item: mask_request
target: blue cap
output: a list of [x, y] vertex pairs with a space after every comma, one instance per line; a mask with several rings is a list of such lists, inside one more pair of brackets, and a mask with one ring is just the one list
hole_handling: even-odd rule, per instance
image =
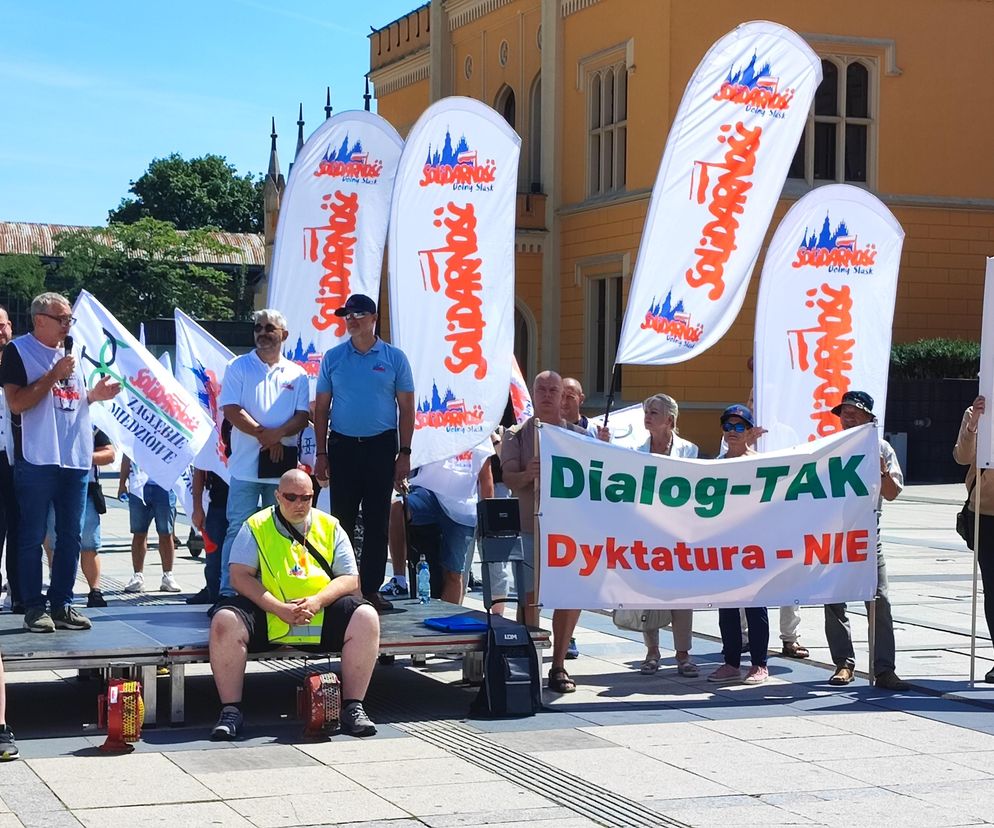
[[725, 409], [722, 414], [720, 419], [722, 423], [732, 417], [737, 417], [745, 421], [750, 428], [754, 427], [754, 421], [752, 412], [748, 407], [742, 404], [733, 404]]
[[376, 314], [376, 305], [373, 299], [365, 295], [359, 294], [352, 294], [347, 300], [344, 306], [340, 307], [335, 311], [335, 315], [342, 317], [354, 312]]

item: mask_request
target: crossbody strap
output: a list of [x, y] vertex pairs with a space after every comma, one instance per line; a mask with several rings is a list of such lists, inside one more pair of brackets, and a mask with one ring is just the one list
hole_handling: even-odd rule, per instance
[[972, 481], [968, 491], [968, 495], [964, 505], [964, 507], [969, 509], [973, 492], [981, 475], [984, 471], [978, 467], [975, 476], [974, 481]]
[[293, 540], [304, 546], [307, 550], [317, 561], [329, 578], [333, 580], [335, 576], [329, 563], [307, 538], [303, 535], [283, 516], [278, 507], [274, 507], [273, 511], [280, 524], [287, 532]]

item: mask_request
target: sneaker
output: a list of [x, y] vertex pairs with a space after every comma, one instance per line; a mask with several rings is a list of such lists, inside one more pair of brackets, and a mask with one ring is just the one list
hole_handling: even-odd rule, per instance
[[844, 686], [853, 682], [854, 678], [854, 668], [844, 665], [837, 667], [835, 672], [829, 680], [829, 684], [833, 686]]
[[67, 630], [86, 630], [90, 629], [92, 625], [90, 620], [81, 614], [73, 606], [69, 605], [52, 612], [52, 618], [55, 628]]
[[565, 656], [566, 659], [576, 659], [579, 655], [579, 651], [575, 639], [571, 637]]
[[238, 738], [239, 732], [243, 725], [243, 715], [239, 709], [230, 705], [225, 705], [222, 709], [218, 720], [212, 731], [210, 737], [212, 741], [232, 741]]
[[888, 670], [875, 676], [875, 686], [884, 689], [895, 691], [905, 691], [911, 689], [911, 685], [903, 680], [892, 670]]
[[741, 669], [724, 663], [723, 665], [710, 674], [707, 678], [708, 682], [721, 683], [737, 682], [741, 680]]
[[87, 602], [86, 606], [89, 608], [100, 608], [108, 606], [107, 602], [103, 596], [101, 589], [91, 589], [87, 596]]
[[135, 572], [127, 584], [124, 588], [124, 591], [130, 593], [144, 592], [144, 577], [142, 572]]
[[364, 595], [364, 597], [377, 611], [379, 613], [391, 610], [394, 608], [392, 603], [386, 599], [383, 595], [377, 592]]
[[177, 593], [183, 591], [170, 570], [169, 572], [163, 572], [159, 590], [165, 592]]
[[986, 674], [983, 682], [990, 684], [994, 684], [994, 667], [988, 672]]
[[354, 702], [346, 707], [342, 712], [340, 726], [343, 733], [357, 737], [373, 736], [376, 732], [376, 728], [365, 712], [361, 702]]
[[409, 592], [406, 582], [403, 586], [395, 575], [379, 589], [379, 594], [388, 597], [394, 597], [407, 596]]
[[19, 754], [13, 733], [9, 727], [5, 725], [0, 725], [0, 761], [10, 761], [16, 759]]
[[769, 677], [768, 667], [762, 666], [753, 666], [748, 672], [744, 680], [744, 683], [750, 685], [756, 685], [764, 683]]
[[56, 628], [52, 618], [44, 608], [33, 608], [25, 611], [23, 626], [28, 631], [39, 633], [49, 633], [54, 632]]

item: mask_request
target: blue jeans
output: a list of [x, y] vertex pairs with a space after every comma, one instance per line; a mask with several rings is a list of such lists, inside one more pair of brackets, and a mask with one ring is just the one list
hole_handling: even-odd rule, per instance
[[442, 543], [440, 561], [444, 571], [456, 573], [462, 573], [465, 567], [468, 554], [474, 542], [475, 526], [468, 526], [455, 522], [442, 508], [434, 492], [422, 487], [414, 486], [410, 491], [407, 502], [411, 525], [418, 526], [437, 525], [441, 531]]
[[14, 477], [20, 517], [18, 531], [18, 557], [21, 594], [26, 609], [46, 608], [46, 598], [42, 593], [42, 542], [46, 532], [49, 507], [54, 504], [56, 537], [47, 602], [54, 612], [71, 604], [80, 554], [83, 512], [89, 469], [68, 469], [53, 465], [33, 465], [23, 460], [15, 463]]
[[[216, 602], [219, 596], [221, 573], [221, 563], [224, 542], [227, 532], [228, 524], [225, 504], [216, 503], [212, 500], [209, 505], [204, 519], [205, 553], [205, 580], [209, 598], [212, 602]], [[211, 543], [212, 549], [207, 549], [207, 538]]]
[[261, 509], [275, 504], [275, 494], [278, 484], [243, 481], [232, 478], [230, 482], [226, 513], [228, 526], [223, 545], [221, 563], [220, 592], [221, 596], [232, 596], [236, 594], [230, 583], [228, 568], [231, 548], [235, 538], [247, 519]]

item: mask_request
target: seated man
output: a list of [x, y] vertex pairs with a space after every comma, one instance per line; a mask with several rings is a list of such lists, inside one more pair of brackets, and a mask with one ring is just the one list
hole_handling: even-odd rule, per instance
[[334, 517], [312, 508], [313, 489], [310, 477], [300, 470], [290, 470], [281, 477], [276, 491], [276, 504], [256, 513], [241, 527], [231, 546], [229, 580], [238, 595], [222, 597], [211, 611], [210, 664], [223, 710], [210, 738], [223, 741], [236, 739], [243, 722], [241, 703], [247, 653], [267, 650], [282, 644], [342, 654], [342, 731], [354, 736], [371, 736], [377, 731], [362, 706], [379, 648], [379, 619], [371, 604], [358, 597], [358, 570], [351, 542]]

